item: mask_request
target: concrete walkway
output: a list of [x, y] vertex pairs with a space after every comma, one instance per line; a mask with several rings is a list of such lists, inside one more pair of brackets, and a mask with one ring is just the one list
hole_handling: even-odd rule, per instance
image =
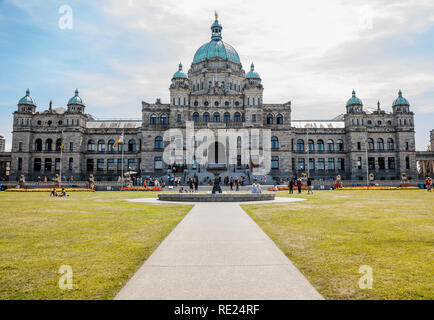
[[[271, 300], [323, 299], [322, 297], [274, 243], [242, 209], [237, 203], [201, 203], [195, 205], [182, 221], [162, 243], [119, 293], [115, 299], [154, 300]], [[157, 202], [153, 199], [144, 199], [139, 202]]]

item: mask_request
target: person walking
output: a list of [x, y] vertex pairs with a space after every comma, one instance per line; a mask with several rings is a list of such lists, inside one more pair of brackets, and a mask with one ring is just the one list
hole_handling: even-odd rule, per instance
[[195, 192], [198, 192], [198, 188], [199, 180], [197, 175], [195, 175], [194, 178], [194, 186]]
[[294, 188], [294, 181], [292, 177], [289, 179], [288, 187], [289, 189], [289, 194], [293, 194]]
[[426, 188], [428, 192], [432, 192], [432, 179], [429, 177], [427, 177], [425, 181]]
[[236, 191], [238, 192], [239, 190], [239, 181], [237, 176], [235, 180]]
[[301, 194], [302, 192], [302, 183], [301, 179], [298, 179], [297, 182], [298, 194]]
[[313, 195], [312, 181], [309, 177], [307, 180], [308, 194], [312, 194]]
[[193, 184], [193, 180], [194, 179], [190, 178], [189, 177], [188, 182], [190, 190], [190, 192], [193, 192], [194, 188]]

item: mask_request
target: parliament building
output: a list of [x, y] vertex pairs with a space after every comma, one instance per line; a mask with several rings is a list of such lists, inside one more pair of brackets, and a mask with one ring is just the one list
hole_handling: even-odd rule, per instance
[[[252, 159], [245, 159], [241, 153], [237, 155], [236, 163], [228, 163], [227, 144], [219, 142], [211, 150], [208, 164], [187, 163], [183, 155], [170, 163], [164, 161], [163, 152], [168, 142], [162, 138], [168, 129], [186, 130], [186, 122], [193, 122], [195, 129], [208, 129], [214, 132], [221, 129], [269, 129], [271, 133], [270, 143], [260, 149], [271, 149], [269, 183], [274, 178], [298, 177], [307, 171], [313, 179], [334, 180], [339, 175], [345, 180], [366, 180], [367, 175], [372, 173], [375, 180], [400, 180], [404, 173], [410, 179], [417, 179], [415, 143], [414, 116], [409, 104], [400, 90], [388, 110], [383, 110], [379, 103], [373, 108], [366, 108], [354, 90], [345, 106], [347, 98], [343, 97], [342, 115], [329, 117], [333, 120], [301, 120], [291, 119], [292, 105], [290, 101], [279, 104], [267, 104], [263, 99], [263, 86], [262, 79], [253, 63], [245, 71], [235, 48], [223, 41], [221, 25], [217, 17], [211, 27], [211, 40], [200, 47], [195, 54], [189, 70], [186, 74], [181, 63], [170, 82], [170, 103], [164, 103], [158, 98], [155, 103], [141, 102], [142, 118], [135, 120], [99, 120], [87, 113], [88, 108], [77, 90], [65, 107], [53, 108], [51, 104], [44, 111], [37, 106], [29, 91], [18, 103], [18, 108], [14, 113], [11, 173], [10, 178], [16, 180], [23, 174], [27, 180], [35, 180], [39, 177], [51, 179], [61, 171], [66, 179], [86, 181], [91, 173], [97, 181], [117, 181], [122, 172], [134, 171], [140, 176], [158, 177], [173, 174], [185, 176], [213, 176], [208, 170], [210, 165], [224, 166], [225, 171], [222, 175], [243, 177], [252, 180]], [[248, 145], [253, 141], [242, 141], [240, 136], [237, 147]], [[115, 144], [122, 133], [124, 137], [123, 144]]]

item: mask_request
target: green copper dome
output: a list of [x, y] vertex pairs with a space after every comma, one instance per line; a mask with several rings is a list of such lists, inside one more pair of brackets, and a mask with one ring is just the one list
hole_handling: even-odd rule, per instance
[[212, 40], [199, 48], [196, 53], [193, 60], [193, 64], [202, 62], [212, 58], [218, 57], [222, 59], [230, 61], [237, 64], [241, 64], [239, 56], [235, 49], [230, 45], [222, 41], [222, 37], [221, 32], [223, 28], [222, 27], [217, 19], [216, 19], [211, 28], [212, 32]]
[[398, 93], [398, 98], [393, 102], [393, 106], [397, 106], [402, 105], [408, 106], [410, 105], [407, 99], [406, 99], [402, 96], [402, 92], [400, 89]]
[[18, 105], [30, 105], [35, 106], [35, 104], [34, 100], [30, 97], [30, 92], [28, 88], [26, 91], [26, 96], [25, 96], [19, 100]]
[[246, 76], [247, 79], [260, 79], [259, 73], [255, 72], [254, 68], [254, 64], [252, 62], [251, 67], [251, 69]]
[[79, 93], [78, 89], [76, 89], [75, 94], [75, 96], [70, 99], [68, 103], [68, 105], [80, 105], [84, 106], [84, 104], [83, 100], [79, 97]]
[[179, 65], [179, 70], [174, 74], [173, 78], [187, 78], [186, 74], [182, 72], [183, 67], [181, 63]]
[[356, 92], [353, 90], [352, 94], [352, 98], [348, 100], [347, 105], [347, 106], [356, 105], [363, 105], [362, 101], [356, 96]]

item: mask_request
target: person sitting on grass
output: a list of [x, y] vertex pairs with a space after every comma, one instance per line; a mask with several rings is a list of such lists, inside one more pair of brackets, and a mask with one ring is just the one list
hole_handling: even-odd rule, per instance
[[62, 188], [61, 195], [59, 196], [63, 197], [67, 197], [70, 195], [67, 195], [65, 188]]
[[54, 187], [50, 194], [50, 197], [57, 197], [58, 195], [57, 196], [57, 191], [55, 187]]

